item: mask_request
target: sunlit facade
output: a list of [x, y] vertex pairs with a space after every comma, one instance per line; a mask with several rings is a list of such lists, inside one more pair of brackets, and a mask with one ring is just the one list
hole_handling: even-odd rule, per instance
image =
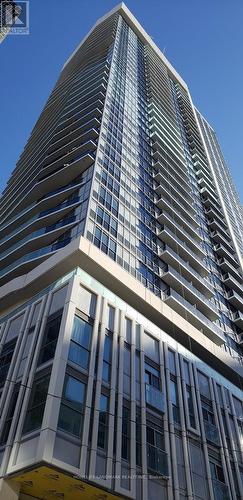
[[187, 86], [123, 3], [97, 22], [66, 63], [0, 200], [0, 464], [0, 499], [68, 499], [201, 500], [239, 500], [243, 498], [243, 409], [242, 394], [243, 364], [242, 207], [213, 130], [194, 106]]

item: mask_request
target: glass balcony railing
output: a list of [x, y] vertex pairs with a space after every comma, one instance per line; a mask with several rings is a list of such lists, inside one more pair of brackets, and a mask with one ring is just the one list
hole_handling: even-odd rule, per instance
[[149, 470], [157, 475], [166, 476], [167, 478], [169, 474], [168, 467], [168, 456], [166, 452], [157, 448], [156, 449], [153, 445], [147, 444], [147, 466], [148, 470]]
[[[186, 279], [179, 273], [173, 268], [171, 266], [165, 265], [161, 275], [164, 279], [164, 275], [168, 273], [183, 286], [188, 289], [191, 293], [187, 294], [194, 300], [198, 300], [199, 307], [200, 307], [200, 303], [205, 310], [209, 315], [210, 319], [214, 319], [219, 317], [218, 311], [214, 303], [207, 299], [204, 294], [203, 294], [196, 288], [195, 288], [193, 284]], [[183, 294], [187, 293], [184, 289]]]
[[165, 403], [164, 394], [156, 388], [148, 384], [145, 385], [146, 403], [162, 412], [166, 411], [165, 410]]
[[206, 439], [212, 443], [213, 443], [218, 446], [220, 446], [220, 440], [219, 431], [217, 427], [215, 425], [208, 421], [204, 420], [204, 427], [206, 438]]
[[[195, 323], [199, 326], [204, 330], [210, 333], [210, 337], [212, 333], [215, 335], [214, 339], [218, 341], [221, 339], [220, 345], [224, 340], [224, 336], [222, 330], [214, 323], [210, 320], [194, 306], [181, 296], [181, 295], [171, 288], [169, 288], [163, 292], [163, 300], [168, 301], [169, 305], [172, 300], [172, 305], [170, 306], [177, 310], [176, 304], [178, 304], [185, 309], [192, 315], [191, 320], [193, 324]], [[176, 305], [173, 307], [173, 303]], [[194, 317], [196, 321], [192, 318]]]
[[71, 240], [69, 239], [68, 238], [69, 241], [65, 240], [62, 241], [54, 244], [52, 244], [29, 253], [23, 256], [19, 259], [15, 261], [11, 264], [0, 271], [0, 277], [1, 277], [7, 274], [20, 265], [38, 258], [55, 251], [60, 248], [64, 246]]
[[212, 481], [214, 496], [215, 500], [230, 500], [231, 498], [228, 486], [220, 481], [215, 479], [212, 480]]
[[75, 216], [70, 216], [72, 217], [67, 217], [61, 221], [53, 224], [49, 226], [41, 228], [29, 234], [24, 238], [23, 239], [16, 242], [16, 244], [10, 247], [6, 250], [5, 251], [0, 253], [0, 260], [7, 255], [12, 253], [15, 250], [21, 247], [26, 242], [38, 237], [65, 226], [73, 222], [75, 222], [76, 218]]
[[[17, 227], [14, 231], [5, 236], [0, 242], [1, 243], [11, 238], [16, 234], [29, 225], [34, 221], [52, 213], [59, 211], [78, 202], [79, 198], [77, 197], [72, 199], [71, 199], [64, 202], [59, 205], [55, 206], [43, 211], [29, 219], [21, 225]], [[0, 256], [4, 255], [2, 252]], [[50, 195], [53, 194], [52, 192]]]
[[[74, 163], [88, 156], [89, 155], [91, 156], [93, 160], [95, 160], [95, 156], [93, 151], [89, 150], [91, 151], [86, 151], [86, 152], [82, 154], [77, 156], [71, 160], [70, 160], [62, 165], [58, 166], [55, 170], [49, 172], [45, 175], [42, 177], [40, 177], [38, 183], [40, 183], [44, 181], [45, 179], [50, 177], [64, 169], [64, 168], [69, 167]], [[43, 171], [44, 173], [44, 168]]]

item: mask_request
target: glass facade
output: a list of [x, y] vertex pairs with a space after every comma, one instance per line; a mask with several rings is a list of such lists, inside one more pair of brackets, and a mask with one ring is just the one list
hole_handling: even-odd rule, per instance
[[[80, 492], [90, 498], [114, 498], [180, 500], [240, 500], [243, 496], [243, 401], [242, 392], [243, 336], [243, 278], [241, 266], [241, 207], [213, 130], [194, 107], [187, 87], [123, 4], [98, 23], [66, 64], [0, 200], [0, 309], [0, 477], [17, 477], [21, 494], [43, 499], [52, 496], [75, 499]], [[54, 473], [56, 490], [52, 489]]]

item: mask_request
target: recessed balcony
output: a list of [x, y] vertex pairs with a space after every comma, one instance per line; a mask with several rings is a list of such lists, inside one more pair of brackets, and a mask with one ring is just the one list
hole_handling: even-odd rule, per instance
[[203, 276], [207, 276], [208, 272], [207, 268], [203, 261], [195, 255], [195, 254], [186, 244], [186, 243], [181, 240], [171, 231], [167, 227], [163, 227], [159, 235], [159, 237], [163, 242], [168, 244], [182, 259], [189, 262], [192, 267], [196, 269], [197, 272]]
[[153, 472], [153, 475], [156, 475], [167, 478], [169, 476], [168, 461], [168, 454], [164, 451], [158, 448], [147, 443], [147, 469]]
[[221, 330], [217, 325], [208, 319], [195, 307], [187, 301], [173, 289], [169, 288], [164, 294], [164, 302], [168, 304], [168, 305], [185, 319], [190, 322], [193, 326], [201, 331], [215, 343], [218, 345], [222, 345], [224, 342], [223, 332]]
[[[205, 211], [205, 215], [209, 216], [207, 217], [213, 218], [217, 220], [219, 224], [221, 224], [225, 226], [225, 229], [227, 229], [227, 226], [224, 220], [224, 216], [221, 211], [217, 210], [219, 209], [214, 209], [214, 208], [210, 203], [210, 205]], [[217, 229], [216, 227], [215, 229]]]
[[[179, 237], [182, 241], [186, 243], [188, 247], [192, 249], [194, 253], [200, 257], [200, 258], [204, 258], [206, 255], [202, 247], [199, 242], [189, 235], [171, 216], [167, 213], [163, 211], [159, 216], [158, 218], [159, 222], [166, 226], [167, 227], [175, 233], [177, 237]], [[158, 235], [159, 239], [160, 237], [160, 232]]]
[[170, 266], [166, 265], [164, 271], [162, 271], [161, 276], [164, 282], [165, 282], [176, 291], [185, 298], [185, 300], [189, 302], [205, 315], [209, 319], [213, 321], [219, 318], [219, 314], [214, 304], [207, 299], [202, 293], [193, 286], [193, 284], [186, 280], [183, 276]]
[[192, 282], [193, 286], [199, 290], [203, 294], [208, 298], [214, 297], [214, 290], [210, 283], [197, 272], [189, 263], [185, 261], [173, 250], [169, 246], [164, 244], [164, 246], [160, 254], [161, 259], [166, 263], [174, 268], [183, 275], [183, 276], [187, 281]]
[[243, 288], [241, 284], [229, 273], [225, 273], [227, 274], [223, 275], [223, 279], [222, 280], [225, 285], [234, 290], [242, 296], [243, 296]]
[[208, 203], [213, 203], [217, 205], [218, 205], [219, 209], [221, 208], [218, 201], [218, 199], [212, 192], [210, 187], [206, 186], [200, 189], [200, 191], [201, 195], [205, 197], [204, 202], [205, 206], [208, 206]]
[[204, 420], [204, 427], [206, 439], [211, 443], [212, 443], [217, 446], [220, 446], [220, 437], [218, 428], [215, 425], [208, 421]]
[[229, 290], [227, 293], [227, 299], [230, 303], [231, 304], [236, 308], [243, 312], [243, 297], [242, 297], [234, 290]]
[[228, 251], [226, 247], [222, 244], [220, 243], [218, 243], [213, 247], [215, 252], [220, 256], [224, 257], [237, 269], [239, 268], [239, 264], [235, 258], [235, 257], [234, 253], [232, 256], [232, 252]]
[[209, 226], [211, 230], [217, 231], [221, 231], [224, 235], [224, 236], [227, 240], [231, 241], [231, 237], [228, 233], [227, 235], [227, 226], [221, 219], [221, 221], [218, 219], [212, 219], [208, 221], [208, 226]]
[[223, 271], [228, 272], [235, 278], [240, 282], [242, 282], [243, 280], [243, 278], [239, 268], [237, 269], [233, 266], [232, 265], [228, 260], [223, 257], [221, 257], [217, 262], [218, 265]]
[[206, 211], [206, 214], [211, 212], [209, 212], [209, 209], [212, 207], [214, 210], [214, 211], [219, 219], [220, 220], [224, 219], [224, 217], [223, 213], [221, 209], [221, 206], [213, 200], [211, 199], [213, 198], [206, 197], [208, 198], [203, 198], [202, 201], [203, 205], [208, 209], [208, 211]]
[[222, 243], [229, 252], [233, 254], [235, 253], [235, 251], [232, 246], [219, 231], [212, 231], [210, 235], [211, 237], [215, 242]]
[[214, 479], [212, 479], [213, 491], [215, 500], [231, 500], [231, 494], [230, 494], [228, 485], [218, 480]]
[[243, 329], [243, 313], [239, 311], [236, 311], [233, 315], [233, 320], [235, 325], [241, 329]]

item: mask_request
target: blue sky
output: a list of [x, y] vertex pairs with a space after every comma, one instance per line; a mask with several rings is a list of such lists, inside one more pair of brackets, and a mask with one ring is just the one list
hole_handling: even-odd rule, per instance
[[[195, 104], [215, 129], [242, 200], [243, 200], [243, 101], [242, 97], [243, 85], [243, 0], [126, 0], [127, 5], [156, 43], [188, 84]], [[8, 36], [0, 46], [1, 66], [0, 91], [1, 99], [0, 142], [1, 148], [0, 191], [3, 189], [10, 174], [53, 87], [64, 62], [96, 20], [119, 2], [112, 0], [30, 0], [30, 35], [22, 36]]]

